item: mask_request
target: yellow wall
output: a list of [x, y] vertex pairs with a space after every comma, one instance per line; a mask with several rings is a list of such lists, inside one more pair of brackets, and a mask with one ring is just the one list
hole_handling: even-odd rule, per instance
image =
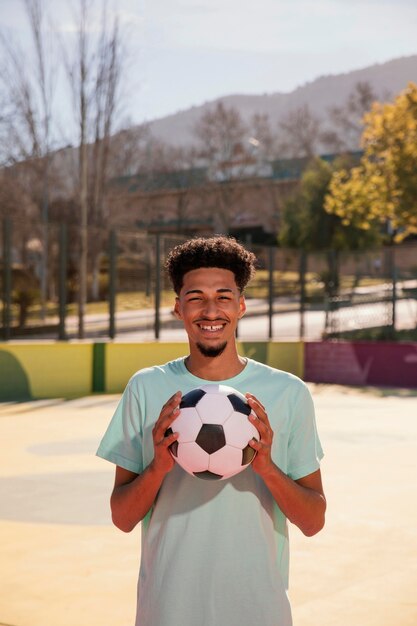
[[274, 342], [272, 341], [268, 343], [267, 360], [267, 364], [275, 368], [289, 372], [303, 379], [304, 371], [304, 344], [301, 342]]
[[[121, 393], [132, 375], [139, 369], [156, 364], [161, 364], [181, 356], [188, 354], [188, 344], [155, 342], [143, 343], [105, 343], [102, 350], [94, 352], [94, 343], [10, 343], [0, 344], [0, 401], [11, 400], [20, 400], [32, 398], [66, 397], [90, 394], [94, 391], [103, 391], [109, 393]], [[303, 358], [304, 346], [299, 342], [280, 343], [276, 342], [239, 342], [238, 346], [240, 354], [303, 377], [304, 360]], [[99, 374], [100, 381], [99, 386], [95, 385], [93, 371]]]
[[105, 369], [105, 390], [109, 393], [119, 393], [123, 390], [131, 376], [140, 369], [157, 364], [161, 364], [184, 355], [188, 354], [188, 343], [158, 343], [154, 342], [146, 343], [121, 343], [110, 343], [106, 346]]
[[90, 394], [92, 386], [92, 344], [82, 343], [31, 343], [25, 344], [0, 344], [0, 399], [7, 399], [7, 393], [13, 400], [13, 390], [18, 390], [20, 394], [16, 399], [23, 397], [43, 398], [52, 397], [64, 397]]
[[304, 366], [304, 344], [300, 342], [257, 342], [239, 342], [238, 346], [240, 354], [254, 359], [277, 369], [284, 370], [302, 378]]
[[[110, 393], [118, 393], [123, 390], [131, 376], [139, 369], [157, 364], [161, 364], [178, 357], [188, 354], [188, 344], [184, 343], [111, 343], [106, 345], [105, 390]], [[238, 342], [238, 349], [240, 354], [302, 377], [303, 373], [303, 344], [299, 342], [278, 343], [272, 342]]]

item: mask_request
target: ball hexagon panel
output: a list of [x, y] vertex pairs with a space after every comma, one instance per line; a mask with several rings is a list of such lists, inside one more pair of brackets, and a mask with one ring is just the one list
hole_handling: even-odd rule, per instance
[[200, 416], [195, 408], [182, 408], [178, 417], [172, 422], [171, 427], [173, 432], [179, 432], [180, 434], [178, 439], [178, 443], [182, 443], [195, 441], [198, 434], [201, 428], [202, 424]]
[[227, 445], [209, 456], [209, 470], [214, 473], [222, 475], [231, 475], [240, 471], [241, 471], [242, 461], [242, 450]]
[[252, 438], [259, 440], [259, 433], [246, 416], [236, 412], [233, 412], [226, 422], [223, 425], [223, 427], [227, 443], [231, 446], [235, 446], [241, 450], [245, 447]]
[[176, 459], [183, 469], [184, 469], [190, 473], [201, 472], [208, 470], [209, 462], [209, 455], [195, 442], [190, 442], [188, 443], [179, 444]]
[[222, 424], [226, 421], [233, 411], [233, 407], [230, 402], [227, 396], [223, 395], [216, 395], [207, 393], [200, 400], [195, 407], [203, 423], [208, 424]]

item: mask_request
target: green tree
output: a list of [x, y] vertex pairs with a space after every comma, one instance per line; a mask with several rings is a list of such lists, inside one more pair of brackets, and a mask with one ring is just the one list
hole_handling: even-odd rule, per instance
[[351, 163], [348, 157], [343, 157], [330, 164], [319, 157], [312, 160], [302, 176], [300, 186], [295, 195], [287, 201], [284, 207], [283, 222], [279, 238], [281, 244], [291, 247], [301, 248], [307, 251], [317, 251], [329, 249], [342, 250], [352, 250], [363, 249], [378, 241], [378, 233], [374, 230], [369, 229], [367, 233], [353, 225], [346, 224], [340, 216], [327, 212], [324, 207], [326, 197], [329, 191], [329, 186], [334, 177], [340, 169], [344, 172], [350, 171]]
[[279, 236], [279, 243], [284, 246], [301, 249], [307, 252], [326, 252], [328, 268], [322, 277], [326, 292], [330, 296], [338, 292], [339, 278], [337, 263], [338, 252], [345, 250], [355, 250], [364, 249], [378, 242], [378, 232], [374, 229], [363, 230], [351, 224], [346, 224], [338, 215], [327, 212], [324, 207], [325, 200], [331, 182], [335, 173], [341, 168], [347, 172], [352, 165], [348, 157], [344, 157], [331, 164], [319, 158], [313, 159], [303, 174], [299, 188], [295, 195], [285, 203], [283, 214], [283, 221]]
[[395, 240], [400, 241], [409, 235], [417, 232], [417, 86], [411, 82], [407, 89], [401, 92], [392, 103], [385, 104], [375, 103], [364, 118], [365, 126], [362, 138], [363, 156], [359, 165], [350, 170], [342, 169], [333, 174], [325, 201], [325, 209], [329, 214], [340, 217], [344, 224], [359, 228], [364, 231], [383, 226], [387, 234], [393, 234]]

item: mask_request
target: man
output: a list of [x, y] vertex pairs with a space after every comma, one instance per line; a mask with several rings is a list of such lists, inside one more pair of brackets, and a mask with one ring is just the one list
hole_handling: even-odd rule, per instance
[[[183, 322], [189, 341], [189, 355], [166, 364], [141, 370], [131, 378], [97, 453], [117, 465], [111, 504], [113, 524], [128, 533], [142, 520], [142, 547], [136, 626], [248, 626], [256, 623], [262, 626], [290, 626], [291, 613], [286, 591], [288, 574], [288, 546], [287, 519], [297, 525], [305, 535], [313, 535], [323, 527], [326, 506], [319, 466], [322, 452], [316, 429], [313, 404], [307, 388], [297, 377], [239, 356], [235, 339], [238, 322], [245, 312], [244, 288], [255, 272], [255, 256], [234, 240], [224, 237], [191, 240], [174, 248], [169, 254], [166, 265], [176, 294], [174, 314]], [[249, 444], [258, 452], [250, 467], [230, 479], [222, 481], [204, 481], [189, 475], [174, 462], [168, 448], [177, 438], [176, 434], [164, 435], [178, 414], [181, 395], [209, 381], [229, 385], [244, 393], [256, 417], [250, 418], [261, 436]]]

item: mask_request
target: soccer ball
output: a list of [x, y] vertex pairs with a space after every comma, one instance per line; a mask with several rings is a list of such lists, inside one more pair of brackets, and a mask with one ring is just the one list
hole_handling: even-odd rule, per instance
[[253, 438], [259, 440], [259, 433], [248, 419], [251, 410], [244, 395], [230, 387], [218, 384], [210, 384], [192, 390], [183, 396], [180, 405], [180, 414], [172, 423], [166, 434], [179, 432], [179, 437], [170, 447], [171, 454], [177, 463], [188, 473], [206, 480], [216, 480], [228, 478], [240, 472], [250, 464], [257, 452], [247, 444]]

